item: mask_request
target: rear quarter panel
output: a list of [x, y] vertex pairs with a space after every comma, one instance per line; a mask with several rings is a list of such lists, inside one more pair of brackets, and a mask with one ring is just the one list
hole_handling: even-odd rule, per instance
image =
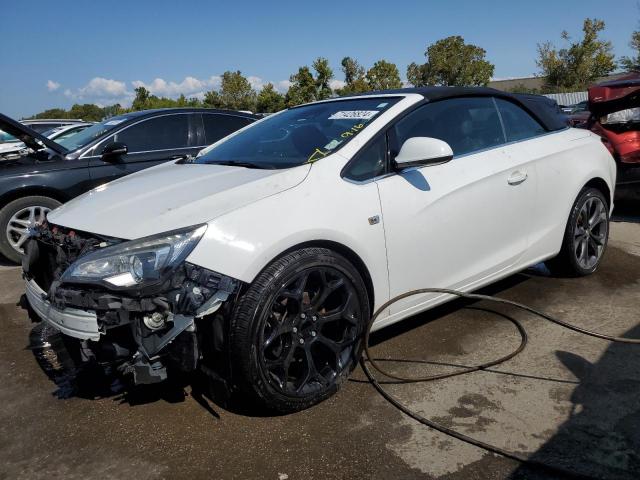
[[570, 211], [580, 191], [591, 179], [600, 178], [606, 182], [611, 193], [609, 200], [612, 208], [616, 176], [616, 168], [615, 161], [601, 141], [600, 137], [586, 130], [570, 128], [559, 132], [550, 134], [523, 142], [523, 146], [534, 161], [538, 180], [537, 184], [536, 201], [531, 224], [531, 239], [527, 263], [532, 263], [552, 257], [559, 252]]

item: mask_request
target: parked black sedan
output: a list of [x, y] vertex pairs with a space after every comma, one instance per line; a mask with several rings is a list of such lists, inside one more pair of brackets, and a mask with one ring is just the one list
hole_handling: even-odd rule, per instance
[[29, 147], [28, 153], [21, 158], [0, 162], [0, 253], [12, 261], [20, 261], [23, 243], [27, 237], [27, 228], [44, 219], [46, 213], [68, 200], [95, 187], [120, 177], [163, 162], [195, 155], [199, 150], [256, 120], [256, 116], [241, 112], [191, 108], [177, 108], [140, 111], [113, 117], [96, 124], [71, 137], [55, 142], [12, 119], [0, 114], [0, 129], [20, 139]]

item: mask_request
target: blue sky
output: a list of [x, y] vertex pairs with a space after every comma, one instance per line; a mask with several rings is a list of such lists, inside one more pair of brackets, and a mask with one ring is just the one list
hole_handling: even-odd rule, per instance
[[226, 70], [240, 69], [257, 87], [269, 80], [284, 90], [289, 75], [318, 56], [325, 56], [330, 60], [338, 80], [343, 78], [338, 64], [343, 56], [350, 55], [368, 67], [378, 59], [384, 58], [397, 64], [404, 78], [407, 63], [423, 60], [424, 47], [448, 35], [462, 35], [466, 41], [482, 46], [496, 67], [494, 76], [499, 78], [528, 76], [535, 73], [536, 44], [549, 39], [559, 44], [562, 29], [577, 37], [584, 17], [596, 17], [605, 20], [607, 27], [603, 36], [613, 42], [616, 56], [631, 54], [628, 44], [632, 30], [639, 27], [640, 11], [636, 0], [597, 1], [581, 0], [519, 2], [515, 1], [356, 1], [235, 1], [231, 2], [143, 0], [78, 1], [3, 0], [0, 34], [3, 44], [0, 71], [0, 112], [19, 118], [53, 107], [92, 102], [104, 104], [129, 101], [134, 86], [144, 84], [160, 95], [176, 96], [180, 93], [196, 95], [217, 85], [219, 75]]

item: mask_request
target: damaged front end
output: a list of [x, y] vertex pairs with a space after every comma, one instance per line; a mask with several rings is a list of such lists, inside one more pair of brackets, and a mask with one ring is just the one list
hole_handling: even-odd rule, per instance
[[190, 263], [185, 260], [207, 229], [205, 225], [175, 231], [131, 241], [102, 237], [51, 225], [35, 227], [24, 247], [23, 270], [27, 288], [25, 307], [66, 336], [75, 347], [75, 352], [70, 352], [78, 362], [97, 363], [133, 377], [135, 384], [157, 383], [166, 379], [169, 371], [190, 372], [196, 369], [206, 352], [223, 350], [224, 315], [240, 287], [239, 281]]

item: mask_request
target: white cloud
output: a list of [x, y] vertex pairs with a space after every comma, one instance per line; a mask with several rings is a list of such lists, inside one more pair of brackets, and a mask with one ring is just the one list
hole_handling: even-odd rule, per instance
[[49, 91], [51, 92], [56, 90], [60, 88], [61, 84], [52, 80], [47, 80], [46, 86]]
[[75, 90], [66, 89], [64, 93], [67, 96], [74, 99], [97, 98], [116, 98], [130, 95], [132, 93], [127, 91], [125, 82], [100, 77], [96, 77], [92, 79], [84, 86]]
[[334, 90], [343, 88], [346, 86], [346, 82], [341, 80], [334, 79], [329, 82], [329, 86]]
[[281, 80], [275, 84], [275, 88], [281, 93], [285, 93], [289, 88], [291, 86], [292, 82], [288, 80]]
[[103, 105], [109, 105], [117, 103], [124, 105], [128, 105], [133, 100], [134, 94], [128, 90], [125, 82], [101, 77], [95, 77], [88, 82], [85, 86], [75, 89], [65, 89], [64, 95], [73, 100], [81, 101]]
[[203, 80], [190, 76], [186, 77], [180, 82], [167, 81], [161, 78], [155, 78], [152, 82], [148, 83], [138, 80], [132, 82], [133, 88], [143, 87], [153, 94], [159, 96], [172, 97], [176, 97], [182, 94], [186, 96], [194, 96], [208, 90], [219, 88], [221, 81], [221, 77], [215, 75]]
[[248, 76], [247, 79], [253, 89], [257, 91], [261, 90], [268, 82], [264, 82], [261, 77], [253, 76]]

